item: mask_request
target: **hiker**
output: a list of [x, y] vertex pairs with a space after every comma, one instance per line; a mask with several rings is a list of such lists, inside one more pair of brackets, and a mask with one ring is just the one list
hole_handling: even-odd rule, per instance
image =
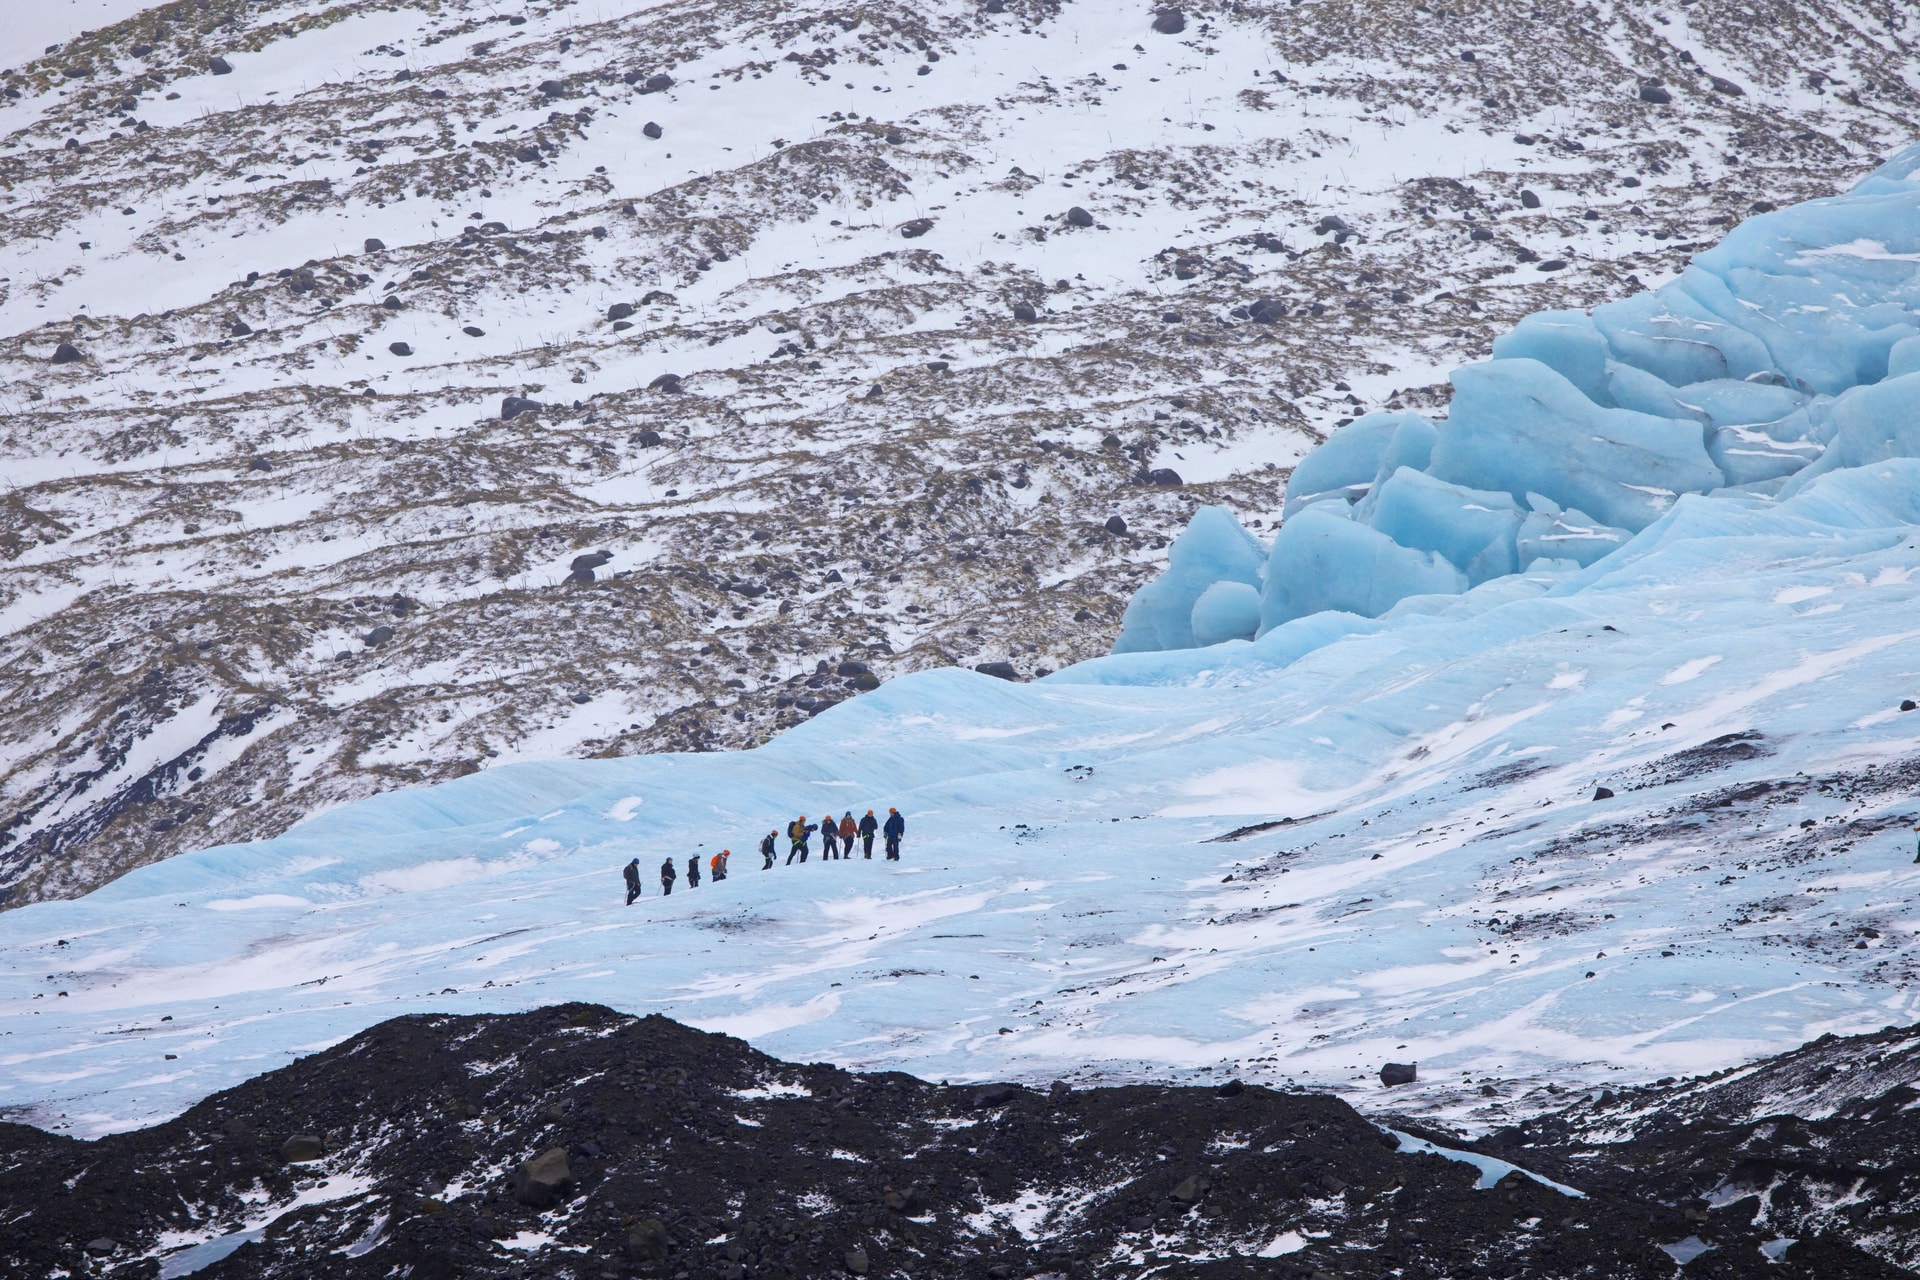
[[642, 893], [638, 858], [634, 857], [623, 869], [623, 875], [627, 890], [626, 905], [631, 905]]
[[839, 825], [839, 834], [846, 857], [851, 858], [857, 831], [857, 825], [849, 809], [843, 816]]
[[824, 816], [820, 826], [823, 842], [823, 861], [838, 858], [838, 827], [830, 813]]
[[873, 843], [879, 824], [874, 815], [873, 810], [869, 809], [857, 825], [857, 831], [861, 839], [865, 858], [870, 860]]
[[663, 895], [670, 895], [677, 876], [677, 871], [673, 858], [670, 856], [663, 861], [659, 873], [663, 891]]
[[813, 827], [806, 823], [806, 815], [802, 815], [789, 825], [787, 833], [790, 843], [790, 850], [784, 865], [792, 865], [796, 857], [804, 864], [808, 855], [808, 839]]
[[1916, 825], [1914, 829], [1916, 836], [1916, 852], [1915, 863], [1920, 863], [1920, 825]]
[[904, 819], [896, 808], [890, 808], [889, 815], [882, 828], [885, 839], [885, 860], [900, 860], [900, 844], [904, 834], [905, 826]]
[[701, 881], [699, 863], [699, 859], [697, 855], [688, 857], [687, 872], [688, 887], [698, 887]]
[[730, 850], [724, 849], [710, 859], [711, 881], [717, 883], [725, 880], [727, 876], [727, 863], [730, 857]]
[[763, 869], [773, 869], [777, 850], [777, 830], [770, 830], [764, 839], [760, 842], [759, 851], [765, 859]]

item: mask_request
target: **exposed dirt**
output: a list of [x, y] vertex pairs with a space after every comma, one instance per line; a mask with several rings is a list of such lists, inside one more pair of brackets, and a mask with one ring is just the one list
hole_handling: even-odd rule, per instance
[[953, 1086], [776, 1061], [733, 1039], [584, 1004], [509, 1016], [400, 1018], [208, 1100], [163, 1126], [84, 1143], [21, 1126], [0, 1126], [0, 1264], [12, 1275], [158, 1275], [161, 1250], [247, 1228], [261, 1234], [195, 1274], [205, 1277], [392, 1277], [1037, 1277], [1641, 1277], [1672, 1274], [1683, 1241], [1712, 1246], [1687, 1264], [1686, 1276], [1906, 1277], [1917, 1245], [1915, 1031], [1816, 1044], [1725, 1077], [1589, 1098], [1478, 1142], [1421, 1129], [1426, 1140], [1482, 1150], [1585, 1193], [1581, 1198], [1514, 1171], [1483, 1191], [1468, 1163], [1413, 1151], [1337, 1098], [1256, 1088]]

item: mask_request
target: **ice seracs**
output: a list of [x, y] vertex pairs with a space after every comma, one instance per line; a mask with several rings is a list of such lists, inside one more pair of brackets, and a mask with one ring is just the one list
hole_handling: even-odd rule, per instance
[[[1671, 511], [1682, 495], [1714, 495], [1740, 503], [1788, 498], [1822, 475], [1920, 452], [1920, 148], [1903, 150], [1847, 193], [1753, 217], [1696, 259], [1672, 284], [1585, 312], [1551, 311], [1530, 315], [1493, 343], [1493, 359], [1455, 371], [1449, 416], [1438, 421], [1410, 412], [1370, 413], [1345, 426], [1299, 463], [1290, 481], [1283, 523], [1261, 567], [1251, 573], [1225, 510], [1204, 510], [1174, 545], [1170, 570], [1135, 598], [1115, 653], [1211, 644], [1255, 635], [1323, 610], [1377, 617], [1412, 597], [1459, 593], [1517, 572], [1570, 573], [1619, 549]], [[1243, 586], [1260, 590], [1258, 625], [1249, 627]]]

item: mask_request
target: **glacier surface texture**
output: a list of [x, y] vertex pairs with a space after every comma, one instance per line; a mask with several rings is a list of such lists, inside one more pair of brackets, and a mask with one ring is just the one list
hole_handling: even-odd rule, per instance
[[[1920, 223], [1919, 149], [1901, 155], [1847, 196], [1752, 219], [1672, 285], [1595, 313], [1534, 316], [1467, 371], [1445, 423], [1409, 415], [1359, 420], [1301, 463], [1276, 544], [1265, 549], [1223, 512], [1204, 512], [1130, 612], [1120, 652], [1024, 686], [948, 669], [897, 679], [750, 752], [514, 765], [328, 812], [274, 840], [180, 855], [82, 897], [0, 915], [0, 1100], [15, 1116], [80, 1134], [134, 1126], [397, 1013], [502, 1010], [579, 998], [744, 1035], [772, 1053], [956, 1079], [1245, 1079], [1346, 1089], [1470, 1124], [1503, 1122], [1546, 1092], [1706, 1070], [1818, 1036], [1914, 1020], [1920, 714], [1898, 709], [1920, 689], [1920, 341], [1914, 320]], [[905, 857], [760, 868], [754, 844], [792, 816], [890, 806], [909, 817]], [[653, 869], [728, 846], [731, 879], [660, 897]], [[1384, 1060], [1419, 1062], [1420, 1083], [1382, 1094], [1373, 1075]], [[624, 907], [618, 868], [638, 856], [649, 893]]]

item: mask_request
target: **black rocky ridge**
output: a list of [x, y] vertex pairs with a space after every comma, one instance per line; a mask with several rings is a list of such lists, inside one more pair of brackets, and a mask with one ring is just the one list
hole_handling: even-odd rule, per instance
[[[1410, 1149], [1338, 1097], [1255, 1087], [935, 1085], [904, 1075], [779, 1062], [736, 1039], [572, 1003], [517, 1015], [401, 1017], [212, 1098], [163, 1125], [83, 1143], [20, 1125], [0, 1126], [0, 1274], [158, 1276], [163, 1241], [260, 1227], [255, 1238], [191, 1274], [209, 1280], [249, 1277], [969, 1277], [1490, 1277], [1883, 1277], [1911, 1275], [1917, 1239], [1915, 1080], [1920, 1029], [1821, 1042], [1735, 1073], [1590, 1098], [1479, 1142], [1392, 1120], [1440, 1145], [1497, 1156], [1521, 1167], [1484, 1190], [1470, 1164]], [[1711, 1245], [1680, 1268], [1665, 1246]]]

